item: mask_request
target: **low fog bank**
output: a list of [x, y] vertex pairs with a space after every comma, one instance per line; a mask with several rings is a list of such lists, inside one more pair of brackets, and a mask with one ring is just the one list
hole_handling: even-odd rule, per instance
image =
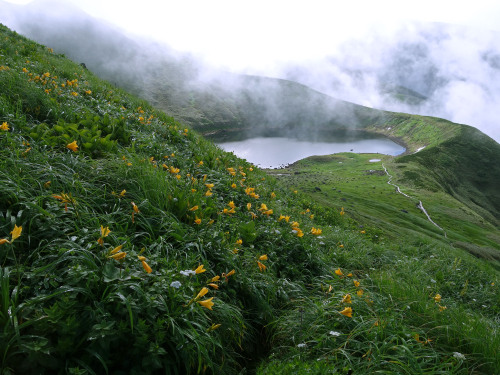
[[268, 71], [252, 71], [262, 76], [223, 72], [200, 62], [199, 56], [176, 52], [166, 44], [130, 34], [104, 21], [92, 17], [67, 2], [40, 0], [21, 6], [0, 1], [0, 22], [14, 30], [65, 55], [77, 63], [82, 63], [99, 76], [140, 96], [179, 120], [201, 130], [205, 127], [230, 130], [244, 128], [256, 133], [262, 128], [288, 129], [290, 135], [323, 137], [321, 133], [312, 131], [336, 125], [352, 128], [383, 121], [385, 113], [367, 107], [392, 111], [434, 116], [474, 126], [496, 140], [500, 141], [500, 128], [495, 109], [500, 108], [500, 39], [497, 33], [444, 24], [415, 23], [379, 32], [374, 29], [362, 38], [348, 40], [331, 47], [325, 45], [325, 58], [274, 66]]
[[[38, 42], [53, 48], [56, 53], [62, 53], [76, 62], [85, 64], [87, 68], [101, 77], [140, 96], [179, 120], [201, 131], [206, 128], [230, 131], [236, 129], [245, 136], [257, 136], [269, 131], [279, 130], [282, 136], [313, 139], [322, 137], [321, 130], [337, 126], [353, 129], [371, 122], [384, 115], [381, 112], [336, 99], [295, 82], [287, 80], [230, 73], [210, 67], [191, 55], [178, 53], [164, 44], [128, 34], [104, 21], [93, 18], [77, 8], [68, 4], [40, 0], [24, 6], [11, 6], [4, 8], [0, 21], [20, 33]], [[49, 8], [58, 10], [53, 12], [43, 11]], [[2, 7], [7, 3], [0, 2]]]
[[440, 117], [455, 122], [474, 126], [496, 140], [500, 142], [500, 121], [496, 111], [500, 106], [500, 33], [440, 23], [412, 23], [394, 29], [390, 32], [378, 33], [374, 30], [363, 39], [346, 41], [332, 54], [320, 60], [306, 62], [299, 65], [283, 67], [276, 75], [299, 82], [329, 95], [371, 107], [392, 111]]
[[[63, 54], [75, 62], [84, 64], [92, 72], [116, 85], [139, 95], [143, 95], [145, 88], [145, 84], [164, 59], [168, 59], [171, 65], [178, 65], [177, 72], [181, 73], [181, 62], [185, 57], [163, 44], [128, 34], [123, 30], [103, 20], [94, 18], [70, 3], [57, 0], [42, 0], [34, 1], [26, 5], [15, 5], [0, 0], [0, 22], [18, 33], [47, 46], [54, 49], [55, 53]], [[180, 80], [182, 74], [177, 74]]]

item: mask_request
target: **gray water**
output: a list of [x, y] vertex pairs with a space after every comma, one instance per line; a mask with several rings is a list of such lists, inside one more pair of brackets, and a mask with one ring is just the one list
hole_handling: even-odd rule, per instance
[[232, 152], [237, 156], [244, 159], [253, 164], [262, 168], [275, 168], [292, 163], [310, 156], [317, 155], [328, 155], [343, 152], [366, 153], [377, 153], [395, 156], [405, 152], [405, 148], [386, 138], [366, 139], [362, 139], [337, 142], [326, 142], [304, 141], [290, 138], [280, 137], [258, 137], [239, 141], [218, 143], [218, 146], [224, 150]]

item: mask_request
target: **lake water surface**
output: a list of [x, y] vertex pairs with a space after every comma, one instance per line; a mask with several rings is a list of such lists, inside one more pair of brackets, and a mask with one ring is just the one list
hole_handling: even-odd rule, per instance
[[257, 137], [240, 141], [217, 143], [223, 150], [232, 152], [237, 156], [246, 160], [251, 163], [262, 168], [276, 168], [286, 164], [290, 164], [310, 156], [317, 155], [326, 155], [343, 152], [366, 153], [379, 153], [389, 155], [398, 155], [405, 152], [405, 148], [386, 138], [364, 139], [356, 139], [347, 141], [333, 142], [301, 141], [297, 139], [281, 137]]

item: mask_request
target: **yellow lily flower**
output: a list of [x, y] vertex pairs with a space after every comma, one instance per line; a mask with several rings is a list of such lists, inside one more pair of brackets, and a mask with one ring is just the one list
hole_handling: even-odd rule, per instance
[[18, 227], [19, 226], [15, 225], [13, 230], [9, 233], [12, 235], [12, 239], [11, 242], [18, 238], [21, 235], [22, 231], [22, 226]]
[[257, 262], [259, 269], [261, 272], [266, 270], [267, 267], [263, 264], [261, 262], [257, 261]]
[[212, 326], [207, 329], [207, 332], [210, 332], [220, 327], [222, 325], [220, 324], [212, 324]]
[[79, 146], [77, 144], [76, 140], [66, 145], [66, 147], [74, 152], [76, 152], [77, 151]]
[[199, 299], [208, 293], [209, 289], [205, 287], [203, 287], [200, 292], [199, 292], [195, 298], [195, 300]]
[[110, 232], [109, 227], [103, 227], [101, 224], [100, 228], [101, 234], [101, 238], [104, 238], [108, 236], [111, 231]]
[[122, 249], [123, 245], [120, 245], [116, 247], [109, 253], [111, 254], [115, 254], [117, 253]]
[[192, 207], [188, 210], [190, 211], [194, 211], [198, 210], [199, 207], [196, 205]]
[[197, 274], [202, 273], [206, 271], [206, 269], [204, 269], [204, 265], [203, 264], [199, 266], [195, 269], [195, 273]]
[[345, 294], [347, 295], [343, 296], [343, 298], [341, 302], [341, 303], [345, 303], [350, 304], [351, 302], [351, 295], [349, 294]]
[[352, 312], [353, 312], [351, 307], [346, 307], [344, 310], [340, 311], [341, 314], [347, 317], [352, 317]]
[[217, 284], [213, 283], [209, 283], [208, 285], [215, 289], [218, 289], [219, 287]]
[[0, 245], [2, 245], [6, 243], [9, 243], [10, 245], [10, 241], [4, 238], [2, 239], [0, 239]]
[[144, 269], [148, 274], [152, 272], [152, 270], [150, 266], [148, 265], [146, 261], [142, 260], [141, 262]]
[[442, 298], [440, 294], [436, 294], [433, 298], [437, 304], [438, 303], [441, 302], [441, 298]]
[[354, 282], [355, 287], [359, 287], [360, 286], [360, 282], [356, 280], [353, 280], [353, 284]]
[[202, 306], [209, 309], [210, 310], [212, 310], [212, 306], [215, 304], [212, 302], [213, 298], [212, 296], [211, 298], [210, 298], [206, 300], [201, 301], [197, 301], [197, 303], [198, 303]]
[[108, 258], [112, 258], [116, 260], [120, 260], [124, 258], [125, 258], [126, 254], [125, 252], [118, 252], [112, 255], [108, 256]]
[[218, 275], [214, 277], [211, 279], [211, 282], [218, 282], [220, 278], [220, 276]]
[[311, 233], [314, 235], [320, 235], [322, 234], [322, 230], [318, 228], [314, 228], [314, 226], [311, 230]]
[[304, 235], [303, 231], [299, 228], [297, 227], [293, 227], [292, 229], [298, 237], [303, 237]]
[[261, 255], [259, 258], [259, 260], [268, 260], [268, 258], [267, 254], [263, 254], [265, 255]]
[[339, 276], [342, 276], [343, 274], [343, 273], [340, 269], [339, 267], [336, 271], [335, 269], [335, 274]]
[[8, 131], [9, 129], [8, 123], [7, 122], [3, 122], [1, 126], [0, 125], [0, 130], [4, 131]]

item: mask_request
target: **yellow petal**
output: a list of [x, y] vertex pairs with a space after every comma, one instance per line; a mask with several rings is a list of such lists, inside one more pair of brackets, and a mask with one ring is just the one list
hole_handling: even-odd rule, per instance
[[21, 235], [22, 231], [22, 226], [18, 227], [15, 225], [13, 230], [9, 233], [12, 235], [12, 240], [10, 241], [13, 241], [19, 237]]
[[143, 260], [142, 262], [141, 262], [144, 269], [148, 274], [152, 272], [152, 270], [150, 266]]
[[211, 282], [215, 282], [219, 281], [220, 277], [218, 274], [217, 276], [216, 276], [211, 279]]
[[146, 257], [142, 256], [138, 256], [138, 259], [141, 261], [145, 261], [146, 259]]
[[114, 248], [110, 253], [110, 254], [114, 254], [118, 252], [122, 249], [123, 245], [119, 245], [119, 246]]
[[207, 329], [207, 332], [210, 332], [220, 327], [222, 325], [220, 324], [212, 324], [212, 326]]
[[352, 317], [352, 308], [350, 307], [346, 307], [344, 310], [340, 311], [341, 314], [348, 317]]
[[349, 294], [345, 294], [347, 295], [343, 296], [343, 298], [341, 302], [342, 303], [346, 303], [350, 304], [351, 302], [351, 295]]
[[66, 147], [74, 152], [76, 152], [77, 151], [79, 146], [78, 146], [76, 141], [74, 141], [66, 145]]
[[6, 243], [10, 243], [10, 241], [4, 238], [2, 239], [0, 239], [0, 245], [2, 245]]
[[204, 296], [205, 295], [206, 295], [209, 290], [208, 288], [204, 287], [203, 287], [196, 297], [195, 299], [198, 299]]
[[137, 205], [133, 202], [131, 202], [131, 203], [133, 207], [133, 209], [135, 213], [139, 213], [140, 212]]
[[102, 224], [100, 228], [101, 232], [101, 237], [103, 238], [108, 236], [111, 231], [110, 232], [109, 227], [103, 227]]
[[119, 260], [125, 258], [126, 254], [125, 252], [119, 252], [117, 253], [116, 253], [112, 255], [108, 256], [108, 258], [112, 258], [116, 260]]
[[209, 309], [210, 310], [212, 310], [212, 306], [215, 304], [212, 302], [213, 298], [212, 296], [211, 298], [210, 298], [206, 300], [201, 301], [197, 301], [197, 303], [198, 303], [202, 306]]
[[206, 271], [206, 269], [204, 269], [204, 265], [203, 264], [199, 266], [195, 269], [196, 274], [202, 273]]

